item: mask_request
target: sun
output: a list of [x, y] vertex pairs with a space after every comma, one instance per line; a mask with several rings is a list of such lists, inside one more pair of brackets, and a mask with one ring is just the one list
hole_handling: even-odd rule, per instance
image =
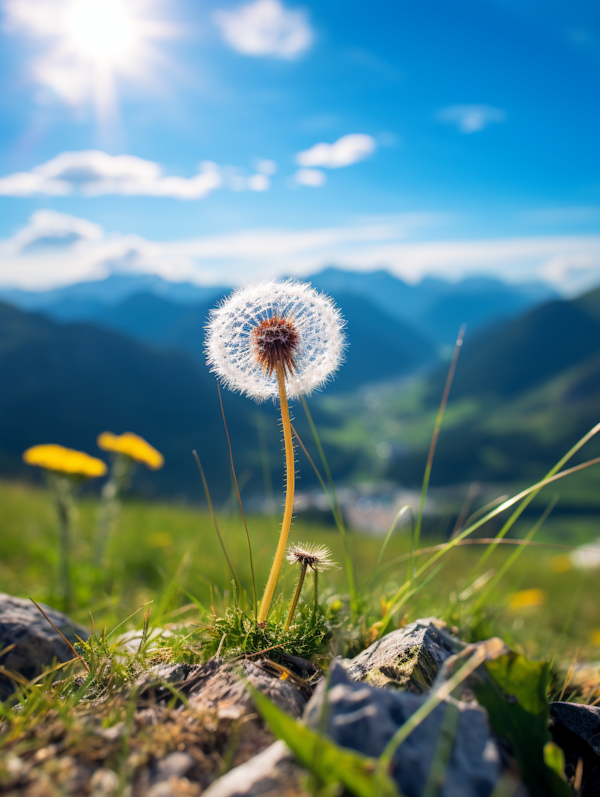
[[58, 99], [72, 106], [92, 104], [100, 127], [107, 132], [118, 127], [118, 97], [122, 84], [157, 87], [162, 85], [160, 77], [170, 65], [169, 58], [158, 46], [159, 41], [181, 37], [183, 31], [179, 25], [169, 20], [167, 0], [20, 0], [12, 0], [6, 4], [8, 29], [35, 40], [37, 53], [28, 64], [28, 76], [46, 90], [39, 95], [43, 103]]
[[87, 59], [94, 64], [109, 66], [117, 66], [133, 56], [136, 49], [142, 44], [145, 37], [142, 23], [133, 15], [131, 7], [118, 0], [77, 0], [66, 10], [64, 34], [67, 40], [66, 44], [83, 60]]

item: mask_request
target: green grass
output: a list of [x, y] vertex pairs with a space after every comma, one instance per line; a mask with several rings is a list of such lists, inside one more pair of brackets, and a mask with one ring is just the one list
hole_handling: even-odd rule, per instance
[[[73, 549], [76, 606], [70, 614], [86, 625], [91, 611], [97, 626], [111, 629], [149, 601], [153, 601], [151, 622], [197, 621], [202, 615], [190, 595], [208, 610], [212, 601], [219, 614], [232, 602], [231, 575], [227, 567], [208, 513], [184, 505], [126, 501], [111, 546], [111, 566], [100, 578], [89, 562], [96, 501], [88, 497], [80, 502]], [[577, 649], [581, 658], [599, 659], [600, 649], [591, 644], [592, 633], [600, 629], [596, 576], [572, 570], [558, 573], [560, 550], [540, 547], [526, 549], [486, 599], [485, 607], [473, 615], [478, 593], [463, 601], [459, 597], [474, 581], [473, 570], [485, 548], [475, 545], [457, 547], [442, 559], [443, 568], [410, 598], [394, 619], [395, 624], [430, 615], [442, 616], [469, 639], [497, 633], [530, 656], [545, 656], [550, 649], [559, 659], [572, 657]], [[60, 607], [57, 536], [52, 507], [44, 489], [0, 481], [0, 514], [3, 520], [0, 541], [0, 590], [16, 595], [27, 596]], [[355, 565], [360, 602], [352, 644], [367, 641], [377, 631], [371, 627], [383, 618], [385, 604], [404, 582], [409, 541], [406, 530], [395, 533], [384, 554], [380, 574], [372, 578], [383, 539], [358, 533], [349, 534], [350, 552]], [[598, 535], [595, 516], [551, 515], [535, 538], [576, 546]], [[248, 523], [254, 551], [257, 586], [264, 586], [277, 538], [276, 519], [249, 515]], [[222, 535], [245, 589], [251, 590], [245, 534], [240, 516], [219, 516]], [[338, 562], [343, 563], [344, 552], [336, 526], [309, 524], [299, 519], [294, 522], [291, 540], [328, 544]], [[319, 580], [326, 607], [338, 601], [347, 606], [347, 581], [344, 569], [325, 572]], [[544, 604], [516, 611], [507, 608], [513, 594], [524, 589], [542, 589]], [[499, 547], [485, 564], [485, 573], [498, 570], [515, 549], [508, 545]], [[431, 519], [424, 524], [423, 547], [444, 541], [434, 531], [447, 525]], [[284, 568], [278, 587], [288, 600], [295, 585], [292, 567]], [[510, 533], [523, 538], [535, 521], [521, 518]], [[540, 497], [539, 515], [552, 495], [547, 487]], [[481, 535], [493, 536], [499, 526], [491, 523], [480, 530]], [[123, 628], [142, 625], [143, 612], [139, 612]], [[310, 600], [309, 576], [304, 596]]]

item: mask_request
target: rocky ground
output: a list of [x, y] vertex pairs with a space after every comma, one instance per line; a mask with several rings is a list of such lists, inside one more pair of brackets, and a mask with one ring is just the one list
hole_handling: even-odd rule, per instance
[[[29, 706], [14, 705], [15, 683], [34, 680], [52, 660], [66, 661], [74, 657], [70, 648], [30, 602], [0, 595], [0, 695], [6, 702], [0, 726], [0, 794], [31, 797], [62, 795], [154, 797], [241, 797], [315, 794], [307, 769], [322, 775], [301, 750], [300, 732], [278, 741], [257, 709], [253, 688], [309, 730], [335, 743], [331, 750], [357, 751], [366, 765], [365, 772], [385, 752], [390, 754], [387, 776], [403, 797], [473, 797], [573, 795], [588, 797], [600, 795], [600, 708], [566, 701], [547, 704], [545, 694], [533, 694], [542, 665], [528, 664], [497, 639], [468, 646], [435, 618], [419, 620], [384, 637], [350, 661], [333, 660], [326, 676], [309, 662], [284, 654], [279, 664], [258, 656], [230, 661], [214, 658], [203, 664], [162, 663], [146, 667], [132, 664], [129, 683], [117, 686], [107, 681], [71, 705], [67, 699], [51, 697], [60, 684], [38, 698], [39, 717], [28, 716]], [[441, 698], [394, 751], [385, 747], [407, 720], [414, 721], [434, 692]], [[50, 620], [73, 641], [88, 634], [59, 612], [47, 610]], [[346, 794], [368, 794], [350, 772], [354, 760], [338, 774]], [[69, 685], [71, 690], [84, 682], [85, 673]], [[560, 763], [546, 767], [542, 753]], [[526, 679], [531, 679], [532, 692], [520, 689]]]

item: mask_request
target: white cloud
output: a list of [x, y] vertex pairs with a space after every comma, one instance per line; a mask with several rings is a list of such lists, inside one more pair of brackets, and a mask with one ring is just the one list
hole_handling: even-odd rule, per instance
[[269, 177], [264, 174], [259, 173], [250, 176], [247, 180], [247, 185], [250, 191], [261, 192], [267, 191], [270, 187], [270, 182]]
[[102, 239], [104, 234], [101, 226], [84, 219], [51, 210], [40, 210], [33, 214], [26, 225], [10, 240], [10, 246], [8, 251], [14, 254], [65, 247], [69, 247], [82, 242], [94, 243]]
[[353, 164], [364, 159], [374, 152], [377, 145], [375, 139], [365, 134], [350, 134], [343, 137], [331, 144], [325, 143], [319, 143], [307, 150], [299, 153], [296, 157], [296, 161], [299, 166], [308, 167], [340, 168]]
[[253, 56], [271, 56], [287, 59], [293, 59], [309, 48], [313, 39], [313, 34], [305, 11], [288, 9], [278, 0], [255, 0], [257, 1], [230, 11], [220, 10], [215, 12], [213, 16], [215, 22], [220, 29], [223, 39], [234, 49], [243, 54]]
[[355, 271], [384, 268], [411, 283], [429, 274], [455, 280], [470, 275], [500, 275], [509, 281], [548, 280], [561, 290], [573, 293], [600, 283], [600, 236], [553, 236], [476, 240], [424, 240], [428, 229], [439, 229], [447, 223], [447, 217], [424, 214], [401, 214], [380, 219], [359, 219], [347, 226], [295, 230], [277, 229], [253, 230], [167, 242], [153, 242], [137, 236], [106, 232], [92, 222], [52, 211], [39, 211], [11, 238], [0, 241], [0, 285], [39, 289], [75, 281], [100, 278], [115, 270], [155, 273], [174, 281], [186, 279], [199, 282], [221, 284], [223, 280], [240, 283], [284, 274], [302, 276], [313, 273], [329, 262]]
[[505, 110], [487, 105], [455, 105], [444, 108], [439, 112], [438, 117], [441, 121], [455, 125], [460, 132], [468, 134], [481, 131], [493, 123], [500, 123], [505, 121], [507, 117]]
[[274, 160], [262, 158], [257, 160], [255, 164], [256, 171], [268, 176], [272, 176], [277, 172], [278, 166]]
[[113, 194], [164, 197], [189, 200], [205, 198], [209, 193], [222, 185], [223, 180], [218, 167], [210, 163], [201, 164], [201, 172], [190, 178], [164, 175], [161, 165], [130, 155], [112, 156], [100, 151], [90, 150], [77, 152], [65, 152], [27, 172], [16, 173], [0, 178], [0, 195], [27, 197], [39, 195], [61, 196], [80, 193], [86, 196]]
[[294, 178], [297, 183], [301, 185], [313, 187], [319, 187], [325, 184], [327, 178], [325, 173], [319, 170], [315, 169], [301, 168], [295, 173]]

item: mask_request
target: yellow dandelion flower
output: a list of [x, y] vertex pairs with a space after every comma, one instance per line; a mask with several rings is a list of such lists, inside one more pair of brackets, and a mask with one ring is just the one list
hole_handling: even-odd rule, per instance
[[593, 646], [600, 646], [600, 629], [594, 629], [590, 634], [590, 640]]
[[141, 437], [131, 432], [126, 432], [120, 435], [116, 435], [111, 432], [103, 432], [98, 436], [97, 441], [98, 446], [103, 450], [122, 454], [144, 464], [150, 469], [157, 470], [163, 467], [164, 463], [164, 458], [157, 450]]
[[569, 554], [560, 554], [553, 557], [550, 562], [551, 568], [554, 572], [559, 573], [567, 572], [569, 570], [573, 567]]
[[518, 611], [524, 609], [533, 608], [541, 606], [547, 601], [547, 594], [543, 589], [533, 588], [519, 591], [513, 594], [508, 608], [513, 611]]
[[23, 461], [28, 464], [40, 467], [46, 470], [70, 475], [91, 478], [103, 476], [107, 471], [107, 466], [103, 461], [85, 453], [54, 444], [32, 446], [22, 454]]

